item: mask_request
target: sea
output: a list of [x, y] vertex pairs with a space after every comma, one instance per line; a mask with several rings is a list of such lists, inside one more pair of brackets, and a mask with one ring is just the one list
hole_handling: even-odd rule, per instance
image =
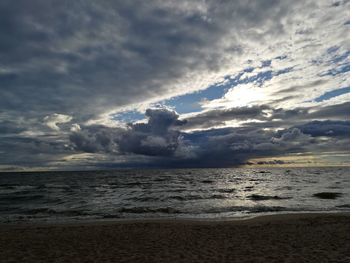
[[157, 170], [147, 169], [143, 170], [131, 169], [102, 171], [56, 172], [22, 172], [0, 173], [0, 223], [51, 222], [59, 222], [164, 218], [169, 219], [226, 219], [251, 217], [268, 214], [311, 212], [350, 212], [350, 167], [329, 167], [327, 168], [241, 168], [219, 169], [169, 169]]

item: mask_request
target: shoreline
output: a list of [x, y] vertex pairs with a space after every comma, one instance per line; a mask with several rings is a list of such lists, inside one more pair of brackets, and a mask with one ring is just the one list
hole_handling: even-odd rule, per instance
[[194, 224], [209, 223], [207, 224], [216, 223], [235, 223], [258, 222], [264, 221], [265, 222], [277, 220], [294, 219], [324, 216], [349, 216], [350, 219], [350, 211], [309, 211], [301, 212], [272, 213], [266, 213], [235, 217], [229, 217], [225, 218], [221, 217], [215, 218], [203, 218], [169, 217], [141, 218], [113, 218], [85, 220], [51, 221], [25, 221], [0, 223], [0, 230], [4, 227], [35, 227], [74, 226], [82, 226], [105, 225], [122, 224], [155, 223], [187, 223]]
[[[118, 171], [141, 170], [190, 170], [203, 169], [203, 167], [174, 168], [165, 168], [161, 166], [159, 167], [146, 167], [140, 168], [130, 167], [126, 167], [106, 169], [85, 169], [87, 170], [81, 169], [78, 170], [74, 169], [62, 169], [52, 170], [38, 169], [30, 170], [32, 169], [24, 170], [0, 170], [0, 174], [3, 173], [38, 173], [61, 172], [93, 172]], [[276, 165], [244, 165], [225, 167], [220, 168], [210, 167], [204, 169], [245, 169], [249, 168], [254, 169], [264, 169], [277, 168], [279, 169], [302, 168], [350, 168], [350, 164], [323, 164], [325, 165], [319, 164], [308, 165], [302, 164], [290, 165], [286, 164], [282, 165]]]
[[203, 221], [193, 220], [137, 220], [83, 223], [79, 222], [73, 224], [9, 225], [0, 225], [0, 262], [25, 262], [29, 263], [46, 262], [163, 262], [259, 262], [263, 263], [298, 262], [350, 262], [350, 213], [301, 213], [297, 214], [288, 214], [266, 215], [240, 220]]

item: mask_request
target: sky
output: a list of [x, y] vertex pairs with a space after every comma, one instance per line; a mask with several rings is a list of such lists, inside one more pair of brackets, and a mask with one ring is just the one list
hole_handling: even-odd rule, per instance
[[344, 0], [263, 0], [151, 0], [147, 1], [91, 0], [78, 1], [58, 0], [1, 0], [0, 5], [0, 171], [31, 170], [64, 170], [105, 169], [132, 167], [186, 168], [191, 167], [284, 166], [350, 165], [350, 37], [350, 0]]

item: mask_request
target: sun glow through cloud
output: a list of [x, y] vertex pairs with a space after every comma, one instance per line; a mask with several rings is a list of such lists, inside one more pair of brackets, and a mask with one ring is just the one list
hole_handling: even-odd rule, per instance
[[264, 102], [267, 98], [266, 94], [264, 94], [264, 89], [253, 84], [249, 83], [250, 84], [242, 84], [229, 89], [227, 93], [220, 99], [213, 100], [201, 106], [206, 109], [213, 108], [222, 108], [243, 107], [253, 105], [255, 105], [259, 103]]

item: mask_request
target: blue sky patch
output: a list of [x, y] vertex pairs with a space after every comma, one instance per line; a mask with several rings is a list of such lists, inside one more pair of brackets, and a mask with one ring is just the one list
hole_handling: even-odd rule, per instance
[[111, 119], [121, 121], [127, 123], [136, 121], [141, 120], [145, 118], [145, 116], [144, 114], [139, 112], [135, 110], [131, 110], [133, 111], [127, 111], [114, 114], [111, 115]]
[[266, 61], [262, 61], [262, 66], [260, 67], [264, 68], [262, 67], [267, 67], [271, 66], [271, 64], [272, 60], [264, 60]]
[[337, 55], [333, 58], [332, 62], [337, 63], [341, 62], [346, 59], [350, 56], [350, 51], [347, 51], [342, 54], [338, 55]]
[[320, 102], [331, 99], [331, 98], [339, 96], [350, 92], [350, 87], [344, 87], [346, 88], [342, 88], [334, 90], [327, 92], [314, 100], [317, 102]]
[[345, 63], [347, 64], [344, 64], [340, 67], [329, 70], [325, 73], [320, 75], [321, 77], [329, 75], [331, 76], [335, 76], [346, 73], [350, 71], [350, 63]]
[[323, 59], [313, 60], [311, 61], [315, 64], [320, 64], [325, 62], [330, 63], [335, 66], [331, 69], [327, 70], [327, 71], [320, 74], [318, 75], [322, 77], [325, 76], [334, 76], [345, 73], [350, 71], [350, 64], [349, 60], [350, 54], [350, 50], [346, 50], [345, 52], [339, 54], [339, 47], [335, 46], [328, 48], [326, 52], [328, 56], [329, 55], [333, 57], [328, 61], [323, 61]]

